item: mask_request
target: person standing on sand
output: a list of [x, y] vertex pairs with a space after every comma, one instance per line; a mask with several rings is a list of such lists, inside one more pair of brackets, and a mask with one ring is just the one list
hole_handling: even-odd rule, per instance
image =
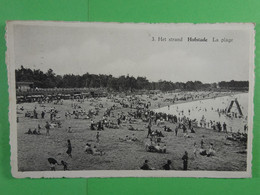
[[193, 152], [195, 157], [197, 157], [197, 145], [195, 141], [194, 144], [194, 148]]
[[151, 125], [148, 125], [147, 129], [148, 127], [148, 131], [147, 138], [150, 136], [148, 135], [152, 136], [152, 134]]
[[91, 130], [95, 130], [95, 127], [93, 119], [91, 119], [91, 127], [90, 125]]
[[72, 148], [70, 140], [67, 140], [67, 151], [66, 152], [69, 156], [70, 157], [72, 158], [72, 153], [71, 155], [72, 149]]
[[185, 153], [182, 158], [183, 162], [183, 170], [187, 170], [188, 166], [188, 154], [186, 150]]
[[191, 118], [189, 121], [188, 119], [189, 129], [191, 129], [191, 124], [192, 126], [191, 122]]
[[183, 133], [186, 133], [187, 129], [185, 125], [183, 123], [182, 127], [183, 129]]
[[[201, 148], [204, 148], [204, 139], [202, 137], [201, 142]], [[204, 136], [203, 135], [203, 137], [204, 137]]]
[[41, 131], [41, 127], [39, 123], [38, 126], [38, 132], [36, 133], [41, 134], [40, 131]]
[[71, 127], [69, 127], [67, 132], [70, 133], [72, 133]]
[[244, 133], [246, 133], [248, 129], [248, 127], [246, 123], [244, 126]]
[[66, 162], [62, 160], [61, 163], [62, 166], [63, 164], [63, 169], [64, 171], [68, 170], [67, 165], [68, 165], [67, 162]]
[[50, 115], [50, 119], [52, 122], [53, 118], [53, 114], [51, 110]]
[[45, 113], [43, 110], [41, 114], [42, 119], [44, 119]]
[[175, 136], [179, 135], [178, 134], [179, 126], [181, 125], [177, 125], [175, 129]]
[[121, 122], [120, 118], [120, 116], [117, 120], [118, 127], [120, 127]]
[[227, 126], [225, 122], [223, 124], [223, 130], [226, 134], [227, 132]]
[[97, 132], [96, 137], [96, 142], [99, 143], [100, 139], [99, 140], [100, 136], [100, 134], [101, 133]]
[[45, 124], [46, 132], [46, 136], [50, 135], [49, 130], [50, 132], [50, 125], [48, 121], [46, 121], [46, 126]]

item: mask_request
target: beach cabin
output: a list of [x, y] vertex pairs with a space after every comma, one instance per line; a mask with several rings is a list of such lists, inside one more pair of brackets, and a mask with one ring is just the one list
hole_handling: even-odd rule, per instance
[[28, 91], [33, 88], [34, 83], [32, 82], [16, 82], [16, 89], [21, 92], [25, 92]]

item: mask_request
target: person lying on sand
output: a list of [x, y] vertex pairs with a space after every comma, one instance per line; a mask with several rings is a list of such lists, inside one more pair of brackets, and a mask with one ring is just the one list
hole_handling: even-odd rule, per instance
[[101, 156], [105, 154], [104, 152], [96, 148], [96, 147], [95, 145], [92, 149], [93, 155], [100, 155]]
[[54, 129], [54, 128], [58, 127], [58, 124], [56, 123], [50, 123], [50, 128]]
[[191, 138], [193, 137], [189, 135], [188, 132], [185, 132], [184, 134], [184, 138]]
[[120, 141], [124, 141], [131, 142], [132, 140], [132, 138], [127, 135], [126, 136], [125, 138], [119, 138]]
[[135, 128], [131, 125], [129, 125], [128, 130], [133, 131], [144, 131], [144, 129]]
[[239, 131], [236, 133], [231, 133], [231, 135], [226, 135], [226, 139], [228, 140], [235, 141], [245, 141], [246, 143], [247, 139], [247, 134], [245, 133], [240, 133]]
[[85, 152], [87, 152], [89, 154], [93, 154], [92, 147], [91, 149], [91, 144], [89, 144], [87, 143], [85, 147]]
[[32, 133], [32, 134], [37, 135], [39, 135], [37, 129], [35, 128], [33, 132]]
[[128, 130], [134, 131], [136, 129], [131, 125], [129, 125]]
[[156, 152], [163, 153], [167, 152], [166, 151], [166, 144], [165, 147], [161, 147], [159, 143], [155, 146], [155, 148]]
[[166, 153], [166, 146], [165, 144], [162, 148], [159, 143], [156, 145], [151, 140], [151, 144], [147, 143], [146, 144], [146, 151], [151, 152]]
[[115, 129], [119, 129], [119, 126], [116, 124], [110, 121], [105, 125], [106, 128]]
[[165, 123], [164, 119], [160, 118], [162, 119], [158, 119], [157, 122], [157, 126], [164, 125]]
[[173, 129], [168, 128], [170, 127], [164, 126], [164, 131], [169, 132], [173, 131], [171, 130]]
[[123, 138], [119, 137], [120, 142], [121, 141], [125, 141], [129, 139], [128, 135], [127, 134], [125, 138]]

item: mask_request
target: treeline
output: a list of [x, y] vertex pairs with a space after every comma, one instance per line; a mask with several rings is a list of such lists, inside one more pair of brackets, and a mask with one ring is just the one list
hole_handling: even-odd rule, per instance
[[61, 76], [54, 73], [52, 69], [50, 69], [46, 72], [39, 70], [33, 70], [29, 68], [24, 68], [22, 65], [20, 69], [15, 70], [16, 76], [16, 82], [22, 82], [29, 81], [34, 83], [34, 87], [43, 88], [93, 88], [105, 88], [109, 90], [114, 90], [118, 91], [123, 90], [127, 91], [140, 90], [154, 90], [169, 91], [178, 89], [185, 90], [199, 90], [213, 88], [217, 88], [218, 85], [222, 87], [227, 87], [235, 86], [233, 87], [242, 86], [242, 87], [247, 86], [248, 88], [248, 81], [236, 81], [224, 82], [208, 84], [204, 84], [199, 81], [189, 81], [185, 83], [179, 82], [174, 83], [170, 81], [165, 81], [161, 80], [157, 82], [149, 82], [146, 77], [135, 77], [127, 75], [128, 76], [121, 76], [117, 78], [111, 75], [107, 75], [99, 74], [100, 75], [86, 73], [81, 76], [79, 75], [68, 74]]
[[232, 81], [228, 82], [223, 81], [219, 82], [219, 87], [222, 88], [230, 88], [228, 89], [233, 88], [248, 88], [249, 86], [249, 82], [247, 81], [238, 81], [230, 80]]

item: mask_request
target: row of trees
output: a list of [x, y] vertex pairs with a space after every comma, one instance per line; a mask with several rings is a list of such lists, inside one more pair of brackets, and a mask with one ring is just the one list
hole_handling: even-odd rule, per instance
[[249, 82], [247, 81], [238, 81], [230, 80], [232, 81], [228, 82], [223, 81], [219, 82], [219, 87], [222, 88], [248, 88], [249, 86]]
[[[177, 89], [188, 90], [198, 90], [202, 89], [215, 88], [217, 87], [217, 83], [209, 84], [204, 84], [199, 81], [189, 81], [185, 83], [179, 82], [174, 83], [170, 81], [165, 81], [161, 80], [157, 82], [150, 82], [144, 77], [135, 77], [127, 75], [128, 76], [121, 76], [117, 78], [111, 75], [107, 75], [99, 74], [100, 75], [86, 73], [81, 76], [79, 75], [67, 74], [63, 76], [55, 74], [51, 68], [45, 73], [40, 70], [33, 70], [29, 68], [24, 68], [22, 65], [21, 68], [16, 70], [16, 82], [27, 81], [34, 82], [34, 87], [43, 88], [84, 88], [82, 87], [91, 88], [106, 88], [106, 89], [119, 91], [120, 90], [131, 90], [129, 91], [138, 90], [144, 90], [142, 89], [150, 90], [154, 90], [169, 91]], [[243, 87], [248, 86], [248, 81], [233, 81], [229, 82], [220, 82], [218, 86], [225, 88], [234, 86], [238, 87], [239, 86]]]

